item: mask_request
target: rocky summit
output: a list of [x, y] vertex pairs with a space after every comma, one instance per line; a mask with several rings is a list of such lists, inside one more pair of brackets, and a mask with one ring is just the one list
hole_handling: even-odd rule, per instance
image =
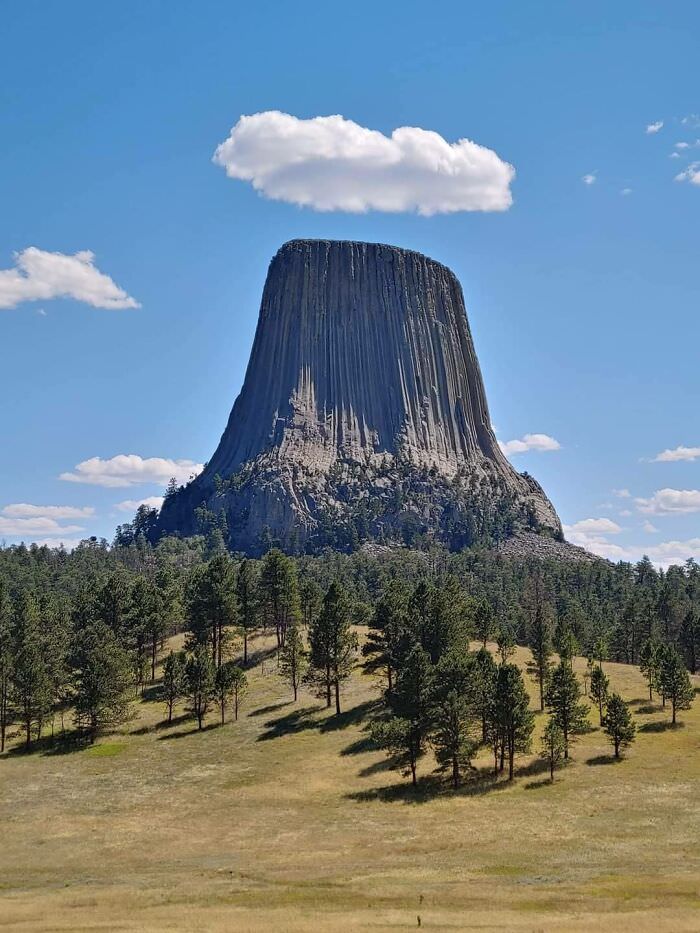
[[312, 552], [328, 546], [351, 550], [365, 542], [413, 545], [436, 539], [452, 548], [501, 541], [526, 532], [561, 540], [561, 525], [552, 505], [535, 479], [514, 469], [499, 448], [492, 426], [459, 281], [447, 267], [417, 252], [386, 245], [345, 241], [295, 240], [283, 245], [271, 262], [264, 290], [256, 334], [244, 383], [215, 454], [197, 479], [166, 496], [154, 534], [197, 534], [219, 529], [231, 549], [257, 555], [274, 543], [291, 552]]

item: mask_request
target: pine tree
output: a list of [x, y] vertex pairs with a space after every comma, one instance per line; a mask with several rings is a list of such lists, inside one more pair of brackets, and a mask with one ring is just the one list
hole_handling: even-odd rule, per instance
[[185, 695], [186, 683], [185, 671], [186, 659], [184, 652], [171, 652], [165, 659], [163, 667], [163, 694], [168, 714], [168, 723], [172, 722], [174, 706], [178, 699]]
[[441, 657], [433, 672], [430, 696], [431, 742], [434, 748], [436, 759], [441, 770], [450, 770], [454, 788], [460, 785], [462, 769], [470, 766], [476, 745], [470, 734], [472, 707], [470, 701], [470, 677], [472, 665], [466, 648], [453, 647]]
[[475, 637], [482, 642], [482, 646], [485, 648], [488, 641], [493, 635], [496, 629], [495, 617], [492, 606], [486, 599], [482, 598], [475, 605], [473, 611], [473, 621]]
[[516, 645], [516, 636], [515, 629], [511, 622], [507, 620], [503, 620], [497, 627], [496, 636], [498, 655], [502, 664], [507, 663], [510, 657], [514, 654]]
[[489, 738], [488, 720], [494, 697], [497, 674], [497, 666], [492, 656], [488, 650], [482, 647], [471, 658], [472, 671], [471, 676], [471, 701], [481, 722], [482, 743], [486, 743]]
[[563, 733], [556, 719], [552, 716], [550, 716], [543, 732], [542, 743], [540, 753], [540, 757], [545, 759], [548, 762], [550, 771], [550, 782], [554, 782], [555, 769], [564, 756], [565, 746]]
[[366, 659], [364, 667], [368, 674], [383, 670], [387, 683], [387, 689], [391, 692], [394, 676], [399, 659], [402, 642], [408, 631], [408, 595], [404, 586], [399, 581], [391, 581], [382, 593], [374, 608], [368, 627], [368, 633], [362, 648], [362, 654]]
[[588, 705], [579, 702], [581, 691], [574, 671], [565, 662], [556, 667], [552, 672], [547, 685], [546, 696], [546, 704], [551, 714], [561, 728], [564, 741], [564, 756], [567, 760], [569, 756], [569, 746], [576, 735], [584, 731], [588, 723]]
[[74, 716], [77, 728], [87, 735], [92, 744], [99, 734], [126, 721], [129, 717], [132, 686], [132, 671], [128, 656], [112, 630], [101, 621], [96, 621], [86, 627], [76, 630], [70, 652], [72, 675]]
[[279, 658], [280, 662], [279, 671], [282, 678], [292, 687], [294, 702], [297, 701], [299, 687], [308, 667], [308, 654], [305, 647], [299, 626], [295, 623], [288, 627], [284, 646], [281, 648]]
[[502, 747], [508, 759], [508, 779], [512, 780], [514, 772], [514, 759], [516, 752], [525, 752], [529, 751], [534, 722], [534, 716], [529, 707], [529, 698], [519, 668], [513, 664], [502, 664], [498, 670], [493, 706], [494, 726], [500, 730]]
[[301, 613], [296, 565], [294, 561], [282, 553], [279, 549], [273, 548], [263, 558], [258, 589], [260, 604], [266, 623], [275, 628], [278, 649], [283, 646], [286, 635], [287, 627], [291, 624], [299, 621]]
[[239, 621], [243, 634], [243, 665], [248, 666], [248, 650], [249, 640], [255, 632], [257, 625], [257, 576], [254, 563], [248, 559], [244, 559], [239, 566], [236, 584], [236, 588], [239, 610]]
[[634, 741], [636, 729], [627, 705], [619, 694], [613, 693], [608, 700], [606, 713], [602, 723], [604, 730], [609, 737], [614, 747], [615, 758], [620, 758], [620, 750], [628, 746]]
[[12, 677], [13, 695], [25, 732], [25, 745], [29, 747], [32, 736], [32, 728], [35, 724], [40, 735], [41, 725], [50, 709], [52, 697], [51, 681], [38, 604], [34, 596], [26, 592], [21, 595], [17, 609], [15, 624], [14, 668]]
[[649, 700], [653, 700], [653, 688], [655, 683], [658, 683], [660, 655], [658, 642], [649, 638], [644, 643], [640, 652], [640, 671], [648, 681], [649, 695]]
[[690, 608], [683, 617], [679, 633], [679, 641], [684, 651], [687, 665], [690, 672], [694, 674], [697, 670], [698, 658], [700, 651], [700, 612], [694, 608]]
[[597, 704], [599, 712], [599, 721], [601, 726], [603, 725], [604, 713], [604, 708], [608, 698], [609, 688], [609, 680], [600, 666], [595, 666], [591, 672], [589, 692], [591, 699]]
[[238, 698], [241, 688], [241, 675], [245, 676], [241, 668], [233, 661], [222, 662], [220, 667], [216, 670], [214, 691], [221, 718], [221, 724], [225, 725], [225, 714], [226, 708], [231, 699], [235, 697], [235, 719], [238, 719]]
[[549, 607], [545, 599], [543, 582], [540, 577], [536, 576], [533, 581], [529, 596], [531, 618], [527, 633], [528, 642], [532, 655], [532, 659], [527, 665], [527, 671], [536, 681], [539, 687], [540, 711], [545, 709], [545, 687], [551, 666], [552, 644], [552, 628]]
[[185, 594], [186, 615], [190, 636], [187, 642], [189, 649], [198, 644], [209, 644], [214, 667], [221, 666], [230, 640], [231, 628], [236, 623], [238, 615], [235, 568], [228, 554], [222, 553], [215, 556], [205, 565], [195, 568], [187, 583]]
[[331, 706], [331, 693], [334, 691], [336, 714], [341, 714], [340, 691], [341, 685], [349, 676], [355, 664], [358, 640], [351, 626], [351, 607], [345, 591], [337, 583], [333, 583], [325, 595], [320, 613], [310, 627], [309, 638], [310, 683], [316, 686], [318, 692], [325, 697], [327, 706]]
[[424, 753], [430, 725], [429, 712], [430, 690], [432, 671], [429, 657], [421, 645], [415, 645], [408, 653], [397, 675], [393, 690], [387, 697], [391, 714], [388, 720], [374, 723], [372, 729], [372, 737], [376, 744], [390, 753], [394, 764], [403, 774], [410, 774], [414, 787], [417, 782], [417, 763]]
[[672, 709], [672, 724], [676, 725], [677, 717], [677, 711], [690, 709], [694, 697], [694, 692], [688, 672], [681, 657], [676, 649], [669, 646], [663, 655], [661, 664], [660, 677], [664, 697], [670, 700]]
[[187, 695], [190, 701], [190, 712], [196, 717], [199, 731], [203, 728], [203, 722], [214, 694], [215, 680], [215, 666], [210, 652], [206, 645], [201, 643], [196, 645], [187, 660], [185, 670]]
[[11, 702], [12, 680], [14, 665], [14, 653], [15, 649], [12, 624], [12, 613], [10, 600], [4, 582], [0, 579], [0, 752], [4, 752], [8, 727], [11, 725], [13, 715]]

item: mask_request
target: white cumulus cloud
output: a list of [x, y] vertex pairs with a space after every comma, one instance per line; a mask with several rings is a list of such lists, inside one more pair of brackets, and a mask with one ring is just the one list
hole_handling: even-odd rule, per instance
[[657, 121], [647, 125], [645, 130], [646, 134], [656, 134], [662, 129], [664, 125], [664, 121]]
[[521, 439], [514, 439], [504, 442], [499, 441], [499, 445], [504, 454], [508, 456], [529, 451], [538, 451], [543, 452], [561, 450], [561, 444], [555, 439], [547, 434], [539, 434], [525, 434]]
[[133, 454], [120, 454], [108, 459], [94, 457], [76, 464], [74, 471], [61, 473], [59, 478], [68, 482], [83, 483], [112, 488], [128, 487], [143, 484], [165, 484], [174, 476], [179, 483], [185, 483], [194, 475], [200, 473], [204, 465], [188, 459], [146, 458]]
[[654, 457], [652, 462], [666, 462], [689, 461], [693, 461], [700, 458], [700, 447], [689, 447], [681, 445], [673, 449], [667, 449], [661, 452]]
[[62, 525], [55, 519], [47, 517], [21, 518], [16, 518], [0, 516], [0, 534], [23, 539], [29, 541], [34, 540], [37, 536], [56, 535], [64, 533], [71, 534], [85, 529], [79, 525]]
[[607, 518], [587, 518], [568, 525], [562, 526], [568, 541], [602, 557], [612, 560], [624, 560], [624, 548], [608, 540], [608, 536], [618, 534], [623, 530], [617, 523]]
[[642, 526], [644, 531], [648, 533], [656, 533], [660, 530], [649, 521], [647, 519]]
[[700, 512], [700, 490], [678, 490], [670, 488], [665, 488], [657, 491], [650, 498], [635, 498], [635, 504], [640, 512], [648, 514], [683, 514]]
[[15, 268], [0, 270], [0, 309], [14, 308], [21, 303], [27, 301], [69, 297], [95, 307], [109, 309], [139, 308], [139, 303], [122, 289], [108, 276], [98, 270], [94, 264], [94, 254], [89, 251], [78, 252], [73, 255], [43, 251], [33, 246], [15, 254]]
[[240, 117], [227, 139], [218, 146], [212, 160], [224, 168], [229, 177], [246, 181], [266, 197], [322, 211], [361, 213], [371, 210], [390, 212], [415, 212], [425, 216], [463, 211], [504, 211], [512, 204], [510, 186], [515, 174], [514, 167], [500, 158], [494, 151], [465, 138], [450, 143], [436, 132], [416, 127], [399, 127], [388, 136], [337, 115], [301, 119], [276, 110]]
[[163, 496], [152, 496], [139, 499], [128, 499], [117, 503], [116, 508], [122, 512], [134, 513], [142, 504], [152, 509], [158, 509], [162, 506], [163, 500]]

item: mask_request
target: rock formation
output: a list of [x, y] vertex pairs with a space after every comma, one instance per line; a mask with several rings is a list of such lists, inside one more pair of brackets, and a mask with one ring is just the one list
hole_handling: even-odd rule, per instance
[[244, 383], [216, 452], [200, 476], [165, 500], [155, 533], [194, 534], [220, 526], [232, 549], [258, 554], [274, 541], [290, 551], [313, 550], [326, 546], [353, 547], [365, 540], [411, 543], [419, 536], [442, 541], [453, 547], [506, 537], [524, 529], [560, 539], [562, 528], [553, 507], [535, 480], [514, 470], [501, 451], [491, 427], [482, 379], [468, 324], [461, 287], [450, 269], [418, 253], [385, 245], [354, 242], [297, 240], [286, 243], [272, 260], [265, 285], [256, 334]]

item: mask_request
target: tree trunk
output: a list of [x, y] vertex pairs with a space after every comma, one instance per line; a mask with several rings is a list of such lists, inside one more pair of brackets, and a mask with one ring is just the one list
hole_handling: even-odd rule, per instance
[[236, 691], [234, 697], [234, 718], [236, 722], [238, 719], [239, 702], [238, 691]]
[[650, 679], [649, 686], [649, 697], [650, 703], [653, 699], [652, 686], [652, 683]]
[[294, 701], [296, 704], [297, 700], [297, 696], [298, 690], [296, 682], [293, 682], [293, 691]]
[[554, 784], [555, 765], [554, 758], [550, 756], [550, 782]]
[[387, 670], [388, 692], [390, 693], [392, 692], [393, 686], [392, 670], [391, 665], [387, 665]]
[[153, 683], [155, 680], [155, 673], [157, 653], [157, 639], [154, 634], [152, 641], [151, 652], [151, 682]]
[[168, 700], [168, 724], [172, 724], [173, 706], [173, 700], [172, 698]]
[[499, 772], [502, 773], [504, 769], [505, 761], [505, 740], [503, 740], [501, 744], [500, 751], [500, 755]]
[[222, 697], [221, 708], [221, 725], [223, 726], [225, 723], [225, 704]]
[[569, 756], [568, 729], [562, 729], [564, 744], [564, 758], [568, 760]]
[[25, 719], [25, 748], [28, 749], [31, 743], [31, 719]]
[[675, 698], [671, 698], [672, 708], [672, 724], [675, 725], [676, 723], [676, 703]]
[[412, 780], [412, 785], [415, 787], [417, 784], [416, 763], [414, 758], [411, 756], [410, 764]]
[[539, 676], [539, 682], [540, 704], [540, 711], [543, 712], [545, 708], [544, 695], [544, 673], [540, 667]]
[[340, 700], [339, 681], [336, 679], [334, 686], [335, 694], [335, 700], [336, 716], [341, 714]]
[[603, 703], [602, 698], [603, 697], [599, 698], [599, 723], [602, 728], [603, 722]]
[[615, 759], [619, 759], [620, 755], [619, 750], [620, 746], [619, 739], [615, 738], [614, 741], [614, 747]]
[[460, 778], [459, 763], [457, 757], [453, 755], [452, 764], [452, 774], [453, 786], [456, 790], [460, 784]]
[[508, 777], [509, 781], [513, 779], [514, 773], [514, 748], [509, 746], [509, 770]]
[[248, 629], [244, 628], [243, 633], [244, 642], [243, 647], [243, 665], [247, 668], [248, 660], [248, 637], [247, 630]]

